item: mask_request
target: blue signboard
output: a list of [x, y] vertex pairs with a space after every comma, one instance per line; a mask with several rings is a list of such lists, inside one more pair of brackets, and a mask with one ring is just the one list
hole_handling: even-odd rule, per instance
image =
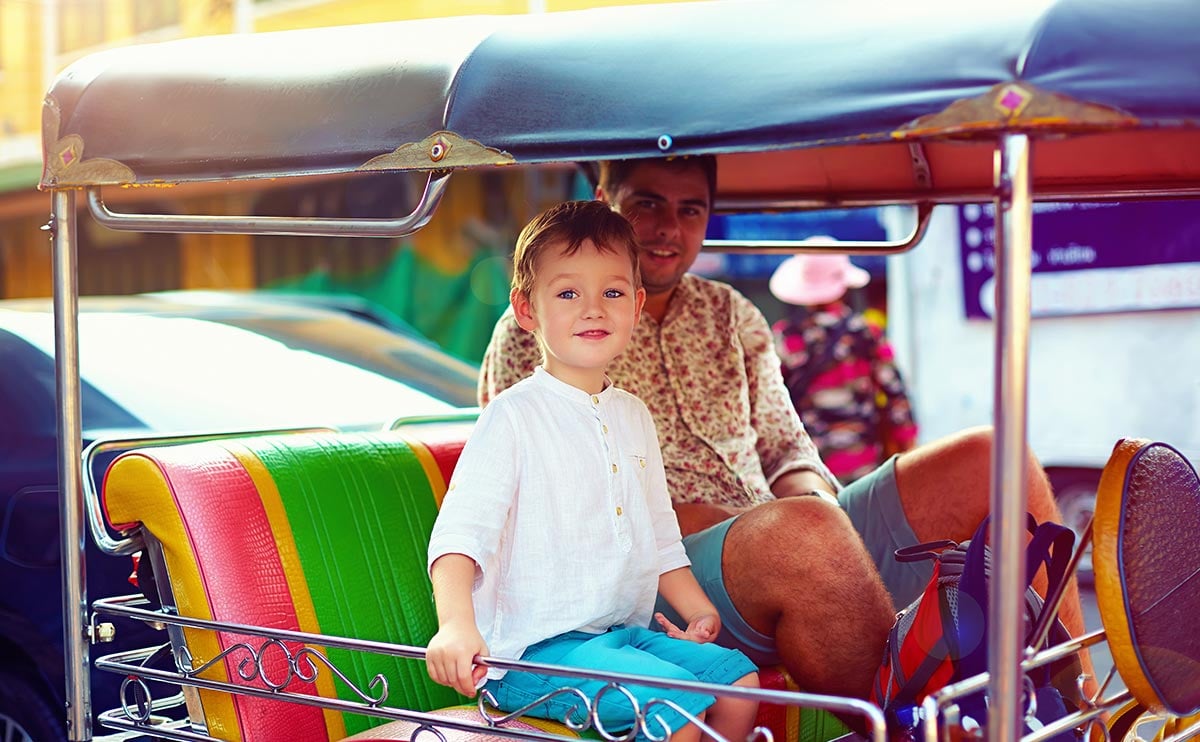
[[[706, 237], [710, 239], [749, 240], [801, 240], [812, 237], [825, 236], [844, 241], [880, 241], [886, 239], [886, 230], [880, 222], [878, 209], [863, 208], [806, 212], [715, 214], [710, 220]], [[733, 279], [742, 278], [768, 278], [789, 254], [735, 254], [703, 253], [692, 268], [696, 273]], [[885, 258], [881, 256], [853, 256], [853, 262], [876, 276], [882, 275], [885, 269]]]
[[[1034, 204], [1031, 303], [1034, 317], [1200, 307], [1200, 202], [1166, 201], [1126, 203], [1044, 203]], [[994, 309], [995, 209], [991, 203], [959, 206], [964, 308], [968, 318], [991, 318]]]

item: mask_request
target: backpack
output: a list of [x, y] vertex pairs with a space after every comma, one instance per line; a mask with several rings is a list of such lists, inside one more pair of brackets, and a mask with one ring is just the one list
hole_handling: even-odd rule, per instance
[[[959, 544], [952, 541], [930, 542], [895, 551], [899, 561], [935, 560], [934, 573], [923, 594], [899, 614], [888, 638], [885, 652], [872, 688], [870, 700], [885, 709], [889, 726], [896, 725], [905, 736], [925, 733], [916, 709], [927, 695], [943, 687], [987, 671], [988, 580], [990, 573], [990, 550], [985, 542], [987, 522], [986, 517], [970, 540]], [[1027, 547], [1025, 584], [1025, 646], [1029, 645], [1044, 608], [1042, 599], [1030, 584], [1035, 573], [1045, 563], [1049, 579], [1048, 595], [1066, 579], [1075, 537], [1071, 530], [1055, 523], [1038, 524], [1029, 514], [1026, 525], [1033, 538]], [[1028, 676], [1035, 698], [1026, 700], [1026, 732], [1035, 730], [1077, 708], [1080, 698], [1075, 681], [1081, 670], [1076, 653], [1067, 658], [1031, 671]], [[987, 704], [984, 690], [957, 699], [960, 720], [969, 717], [986, 729]], [[1059, 619], [1054, 617], [1047, 640], [1048, 647], [1067, 641], [1071, 637]], [[1064, 742], [1074, 742], [1076, 736], [1069, 730], [1049, 739]]]

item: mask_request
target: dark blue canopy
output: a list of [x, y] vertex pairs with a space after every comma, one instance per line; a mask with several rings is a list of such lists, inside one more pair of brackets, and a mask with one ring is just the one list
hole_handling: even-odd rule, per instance
[[1191, 186], [1200, 178], [1200, 4], [1193, 0], [1068, 0], [958, 1], [924, 5], [877, 0], [826, 3], [765, 0], [631, 7], [526, 16], [436, 19], [301, 31], [199, 38], [107, 51], [83, 59], [64, 71], [48, 93], [44, 114], [45, 164], [42, 187], [114, 183], [178, 182], [377, 170], [417, 170], [709, 152], [722, 155], [722, 196], [814, 199], [830, 202], [938, 199], [991, 187], [991, 148], [1002, 131], [1025, 131], [1035, 136], [1035, 187], [1045, 196], [1119, 187], [1133, 191]]

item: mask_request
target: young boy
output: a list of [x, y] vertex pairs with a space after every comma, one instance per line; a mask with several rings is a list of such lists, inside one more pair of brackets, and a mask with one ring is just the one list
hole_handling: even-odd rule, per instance
[[[429, 644], [427, 665], [431, 678], [471, 697], [482, 684], [507, 712], [521, 709], [560, 688], [575, 686], [593, 699], [606, 683], [476, 666], [473, 657], [484, 655], [599, 670], [757, 687], [756, 667], [742, 653], [712, 644], [720, 629], [719, 615], [692, 575], [668, 495], [656, 431], [645, 404], [607, 381], [606, 367], [626, 346], [643, 306], [636, 238], [630, 224], [600, 201], [563, 203], [538, 216], [522, 231], [516, 246], [511, 302], [520, 326], [537, 337], [544, 361], [531, 377], [503, 392], [484, 410], [461, 455], [430, 540], [429, 563], [440, 628]], [[752, 728], [757, 706], [753, 701], [633, 685], [650, 733], [659, 736], [667, 724], [677, 742], [699, 740], [700, 729], [665, 704], [644, 705], [653, 698], [671, 700], [730, 740], [744, 740]], [[596, 707], [606, 730], [628, 729], [636, 723], [631, 704], [618, 693], [602, 693]], [[578, 701], [564, 693], [525, 712], [562, 721]], [[684, 630], [655, 614], [665, 633], [648, 629], [657, 592], [688, 622]]]

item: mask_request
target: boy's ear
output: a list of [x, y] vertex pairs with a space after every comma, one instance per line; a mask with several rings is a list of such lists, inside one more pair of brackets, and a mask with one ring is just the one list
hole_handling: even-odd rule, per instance
[[510, 303], [513, 308], [516, 319], [520, 327], [527, 331], [532, 332], [537, 329], [537, 320], [533, 313], [531, 300], [525, 293], [514, 287], [510, 293]]
[[646, 297], [646, 292], [644, 287], [639, 287], [635, 293], [635, 325], [639, 321]]

